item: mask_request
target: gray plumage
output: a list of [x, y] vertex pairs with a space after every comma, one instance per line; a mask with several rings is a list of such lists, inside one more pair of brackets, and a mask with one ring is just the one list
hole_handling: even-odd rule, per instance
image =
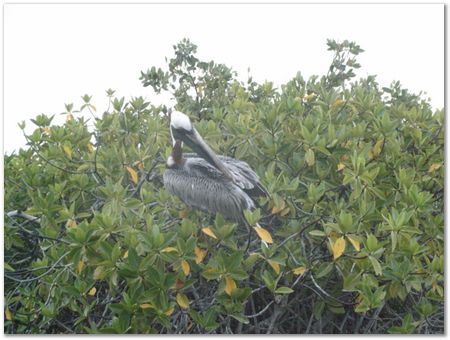
[[184, 154], [184, 161], [175, 167], [167, 168], [163, 176], [164, 184], [168, 191], [172, 194], [177, 196], [187, 205], [192, 208], [201, 210], [213, 214], [220, 213], [227, 219], [237, 222], [241, 224], [247, 225], [243, 212], [245, 209], [254, 210], [255, 204], [252, 197], [269, 195], [260, 182], [258, 176], [249, 166], [246, 162], [240, 161], [229, 157], [221, 156], [216, 156], [229, 171], [232, 175], [234, 181], [223, 174], [220, 170], [208, 163], [205, 159], [201, 158], [194, 154]]

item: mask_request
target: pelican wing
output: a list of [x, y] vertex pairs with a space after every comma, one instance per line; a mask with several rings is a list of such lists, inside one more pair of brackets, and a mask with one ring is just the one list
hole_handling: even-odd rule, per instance
[[[219, 160], [223, 162], [233, 176], [237, 185], [251, 196], [269, 196], [268, 192], [260, 182], [258, 176], [250, 167], [246, 162], [225, 156], [217, 156]], [[203, 172], [207, 176], [213, 178], [222, 178], [226, 180], [220, 171], [203, 160], [193, 153], [188, 153], [183, 156], [189, 159], [190, 166], [194, 166], [200, 173]]]
[[212, 165], [202, 158], [199, 157], [195, 154], [182, 154], [186, 159], [186, 163], [183, 165], [190, 171], [188, 172], [197, 177], [201, 177], [213, 179], [217, 181], [224, 182], [230, 182], [230, 180], [218, 169]]
[[201, 158], [195, 157], [186, 158], [183, 168], [175, 169], [166, 169], [163, 177], [165, 186], [169, 192], [179, 197], [188, 206], [214, 214], [218, 212], [222, 214], [225, 218], [236, 221], [240, 223], [245, 223], [245, 219], [242, 211], [245, 209], [253, 210], [255, 206], [253, 201], [245, 191], [235, 184], [221, 172]]

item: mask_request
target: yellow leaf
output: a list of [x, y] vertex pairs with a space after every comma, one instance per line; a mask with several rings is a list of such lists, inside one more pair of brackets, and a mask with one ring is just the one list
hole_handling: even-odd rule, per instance
[[339, 99], [337, 99], [332, 105], [332, 107], [333, 109], [338, 108], [344, 105], [345, 104], [345, 100]]
[[51, 131], [49, 127], [45, 127], [41, 129], [46, 133], [46, 134], [51, 135]]
[[96, 291], [96, 287], [93, 287], [88, 293], [88, 295], [93, 296], [95, 295], [97, 290]]
[[381, 140], [377, 141], [373, 148], [374, 154], [376, 156], [380, 154], [382, 149], [382, 146], [384, 142], [384, 140]]
[[124, 259], [128, 258], [128, 250], [124, 253], [123, 257]]
[[352, 237], [347, 235], [347, 238], [351, 243], [355, 249], [355, 250], [359, 252], [360, 250], [360, 243], [359, 241]]
[[172, 315], [174, 311], [174, 307], [172, 307], [168, 309], [163, 313], [168, 316]]
[[140, 307], [142, 309], [146, 309], [153, 308], [153, 305], [152, 305], [148, 303], [143, 303], [145, 304], [141, 304]]
[[284, 216], [288, 214], [290, 212], [290, 208], [288, 207], [286, 208], [282, 211], [280, 212], [280, 216]]
[[188, 309], [189, 307], [189, 301], [186, 295], [182, 293], [177, 293], [176, 298], [176, 300], [179, 306], [184, 309]]
[[313, 166], [315, 163], [315, 155], [313, 150], [312, 149], [308, 149], [305, 155], [305, 160], [308, 165], [309, 166]]
[[293, 271], [294, 274], [297, 275], [302, 275], [306, 270], [306, 268], [302, 266], [295, 268]]
[[67, 145], [63, 145], [63, 149], [66, 155], [69, 159], [72, 159], [72, 151], [71, 147]]
[[185, 276], [189, 275], [190, 271], [190, 267], [189, 263], [185, 260], [183, 260], [181, 261], [181, 265], [184, 275], [185, 273]]
[[306, 95], [302, 98], [306, 101], [310, 101], [313, 100], [316, 96], [316, 94], [315, 93], [311, 93], [311, 94]]
[[66, 117], [66, 122], [73, 120], [73, 115], [72, 114], [68, 114]]
[[89, 103], [90, 108], [95, 112], [96, 112], [96, 107], [94, 105], [90, 104]]
[[437, 285], [435, 289], [435, 290], [439, 296], [443, 297], [444, 294], [443, 287], [442, 287], [439, 285]]
[[139, 161], [137, 165], [140, 170], [144, 170], [144, 163], [140, 161]]
[[434, 163], [432, 164], [431, 164], [428, 170], [429, 173], [434, 172], [434, 171], [439, 169], [442, 165], [442, 163]]
[[211, 237], [215, 239], [217, 239], [217, 238], [213, 231], [208, 227], [206, 228], [202, 228], [202, 232]]
[[345, 167], [346, 166], [342, 163], [339, 163], [337, 166], [337, 170], [338, 172], [343, 170]]
[[333, 259], [335, 260], [341, 256], [344, 253], [346, 244], [344, 237], [340, 237], [333, 243], [332, 244]]
[[138, 182], [138, 175], [136, 171], [132, 168], [127, 166], [128, 167], [126, 167], [130, 175], [133, 182], [133, 183], [137, 184]]
[[105, 272], [104, 267], [100, 266], [94, 270], [93, 276], [94, 280], [100, 280], [104, 279], [107, 273]]
[[225, 280], [225, 291], [230, 297], [233, 290], [233, 289], [237, 288], [235, 281], [230, 277], [226, 277]]
[[6, 307], [5, 312], [5, 316], [6, 320], [11, 321], [12, 319], [12, 312], [8, 309], [10, 308]]
[[376, 142], [376, 144], [370, 149], [368, 154], [369, 160], [374, 158], [380, 154], [381, 152], [382, 147], [383, 143], [383, 140], [380, 140]]
[[77, 224], [75, 220], [71, 219], [67, 221], [66, 226], [67, 227], [72, 228], [77, 226]]
[[273, 243], [273, 240], [271, 234], [265, 229], [259, 226], [254, 228], [260, 238], [267, 243]]
[[197, 246], [196, 246], [194, 250], [195, 254], [196, 254], [196, 258], [195, 260], [196, 264], [198, 264], [202, 262], [205, 257], [207, 253], [207, 251], [202, 249]]
[[279, 213], [280, 212], [284, 209], [285, 209], [285, 205], [286, 205], [284, 200], [282, 199], [280, 199], [280, 205], [278, 206], [274, 206], [272, 209], [272, 214], [274, 214], [274, 215]]
[[353, 140], [350, 139], [346, 141], [343, 145], [343, 147], [349, 148], [349, 147], [353, 145]]
[[94, 152], [94, 148], [93, 144], [89, 143], [87, 146], [87, 147], [90, 153], [91, 151], [91, 153]]
[[356, 299], [355, 297], [355, 302], [360, 303], [362, 300], [364, 296], [361, 294], [357, 294]]
[[330, 231], [327, 235], [334, 240], [335, 239], [340, 235], [338, 233], [334, 231]]
[[277, 262], [270, 260], [268, 260], [268, 261], [270, 265], [274, 270], [276, 273], [277, 274], [281, 273], [280, 272], [280, 266]]
[[163, 249], [162, 248], [161, 253], [170, 252], [178, 252], [178, 250], [174, 247], [167, 247]]
[[187, 217], [189, 212], [189, 209], [185, 208], [187, 209], [184, 209], [180, 211], [179, 212], [179, 218], [183, 219]]
[[83, 260], [81, 260], [78, 262], [77, 269], [77, 273], [81, 273], [85, 266], [85, 264]]

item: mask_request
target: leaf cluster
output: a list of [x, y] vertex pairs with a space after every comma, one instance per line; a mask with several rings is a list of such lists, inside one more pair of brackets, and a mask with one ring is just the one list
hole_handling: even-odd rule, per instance
[[[162, 177], [171, 148], [166, 107], [157, 107], [140, 97], [127, 100], [108, 90], [109, 108], [98, 117], [90, 96], [85, 95], [79, 111], [71, 104], [65, 104], [66, 123], [54, 126], [51, 116], [41, 115], [32, 120], [36, 130], [26, 135], [28, 147], [5, 157], [5, 333], [229, 333], [443, 333], [444, 231], [443, 110], [433, 112], [428, 102], [393, 83], [390, 88], [380, 88], [374, 76], [354, 81], [353, 69], [359, 67], [355, 57], [363, 50], [353, 42], [327, 42], [334, 55], [329, 74], [304, 80], [300, 73], [277, 90], [270, 82], [239, 81], [235, 73], [225, 65], [203, 61], [196, 56], [197, 47], [186, 39], [174, 46], [174, 56], [168, 60], [166, 70], [155, 67], [141, 74], [142, 83], [158, 93], [169, 91], [177, 99], [176, 108], [190, 115], [200, 133], [216, 152], [249, 162], [271, 194], [258, 202], [260, 208], [245, 215], [253, 225], [249, 250], [244, 252], [249, 230], [218, 217], [190, 210], [163, 188]], [[86, 119], [77, 113], [88, 109], [94, 118]]]

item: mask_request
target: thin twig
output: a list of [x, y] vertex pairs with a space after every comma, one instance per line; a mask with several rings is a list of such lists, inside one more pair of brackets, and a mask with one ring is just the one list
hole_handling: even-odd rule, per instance
[[20, 217], [28, 220], [32, 222], [40, 223], [40, 218], [38, 217], [27, 214], [24, 213], [18, 210], [14, 210], [7, 213], [6, 215], [11, 218], [16, 217]]
[[58, 264], [58, 263], [62, 261], [62, 259], [70, 253], [70, 251], [65, 253], [51, 266], [51, 267], [49, 270], [38, 276], [33, 278], [27, 279], [23, 279], [23, 280], [12, 277], [6, 274], [5, 273], [5, 277], [6, 277], [17, 282], [22, 282], [20, 283], [35, 281], [45, 276], [53, 270]]
[[255, 318], [263, 314], [274, 302], [274, 300], [273, 300], [268, 303], [270, 304], [267, 304], [265, 308], [262, 309], [262, 310], [255, 314], [251, 315], [244, 315], [248, 318]]

